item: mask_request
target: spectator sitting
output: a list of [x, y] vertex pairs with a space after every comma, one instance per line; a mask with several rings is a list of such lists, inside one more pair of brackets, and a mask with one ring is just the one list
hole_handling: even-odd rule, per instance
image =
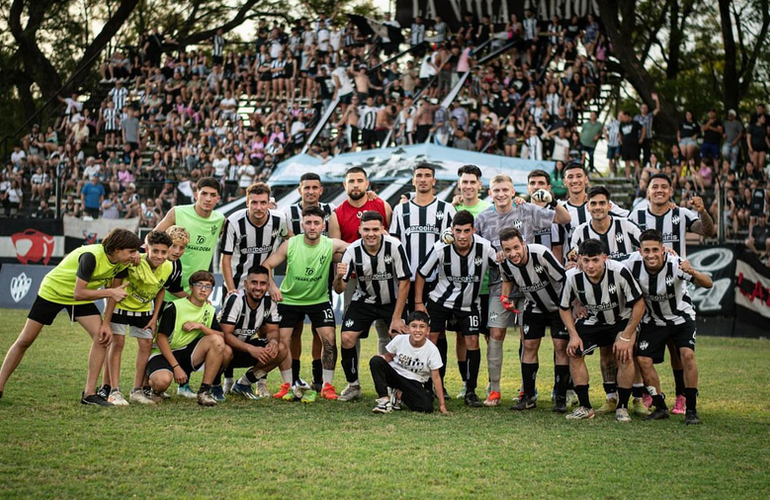
[[745, 242], [746, 246], [754, 253], [758, 255], [765, 253], [770, 246], [770, 232], [767, 225], [767, 216], [763, 215], [752, 219], [749, 229], [749, 236]]

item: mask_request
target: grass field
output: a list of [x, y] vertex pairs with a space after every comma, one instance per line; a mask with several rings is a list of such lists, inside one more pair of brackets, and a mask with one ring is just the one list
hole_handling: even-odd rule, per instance
[[[414, 414], [408, 411], [386, 415], [372, 415], [374, 393], [367, 366], [362, 362], [364, 400], [350, 403], [320, 401], [312, 405], [269, 400], [250, 402], [232, 397], [215, 408], [201, 408], [193, 401], [175, 398], [158, 407], [97, 408], [81, 406], [77, 401], [83, 383], [89, 342], [86, 334], [62, 315], [37, 341], [7, 385], [0, 407], [0, 498], [430, 498], [560, 498], [593, 499], [768, 498], [770, 494], [770, 392], [767, 375], [770, 364], [770, 341], [700, 337], [697, 352], [701, 375], [699, 411], [704, 425], [685, 428], [680, 415], [664, 422], [643, 422], [636, 416], [631, 424], [617, 424], [611, 416], [597, 416], [593, 421], [569, 422], [552, 412], [548, 396], [553, 377], [550, 345], [544, 341], [538, 387], [542, 396], [537, 409], [520, 415], [507, 407], [467, 409], [456, 399], [449, 403], [450, 416]], [[519, 383], [516, 337], [505, 343], [503, 397], [508, 402]], [[25, 311], [3, 311], [0, 329], [0, 353], [3, 357], [24, 323]], [[128, 341], [123, 363], [122, 379], [126, 390], [132, 377], [135, 342]], [[602, 401], [597, 357], [589, 361], [594, 406]], [[454, 395], [460, 387], [451, 338], [447, 385]], [[310, 378], [309, 338], [306, 334], [302, 378]], [[661, 372], [665, 390], [673, 393], [671, 371], [665, 364]], [[364, 360], [374, 353], [376, 340], [370, 337], [362, 347]], [[337, 368], [337, 390], [344, 388], [344, 374]], [[277, 389], [278, 377], [270, 374], [271, 389]], [[199, 374], [192, 381], [197, 388]]]

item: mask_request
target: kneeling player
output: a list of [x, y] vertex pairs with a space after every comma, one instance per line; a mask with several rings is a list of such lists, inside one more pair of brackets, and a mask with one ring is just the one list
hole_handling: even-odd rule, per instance
[[638, 279], [647, 307], [647, 314], [642, 323], [637, 344], [636, 356], [645, 384], [652, 396], [655, 410], [646, 420], [668, 419], [669, 415], [664, 396], [661, 392], [660, 380], [653, 364], [663, 362], [667, 343], [673, 340], [684, 366], [685, 391], [686, 401], [685, 424], [692, 425], [700, 423], [696, 408], [698, 372], [694, 354], [696, 336], [695, 311], [687, 290], [686, 282], [694, 282], [697, 286], [711, 288], [713, 283], [710, 277], [693, 269], [689, 262], [664, 251], [662, 233], [654, 228], [642, 232], [640, 238], [641, 248], [623, 263]]
[[[437, 347], [428, 341], [429, 327], [429, 316], [422, 311], [414, 311], [407, 319], [408, 335], [396, 335], [387, 346], [385, 354], [373, 356], [370, 361], [370, 369], [378, 396], [377, 404], [372, 411], [376, 413], [388, 413], [395, 409], [391, 399], [399, 399], [414, 411], [433, 413], [433, 395], [424, 386], [431, 379], [435, 387], [441, 387], [439, 369], [442, 365], [441, 357]], [[447, 413], [443, 392], [437, 390], [440, 412]], [[392, 394], [388, 395], [391, 388]]]
[[[474, 220], [469, 211], [459, 211], [452, 220], [452, 233], [454, 240], [451, 244], [440, 242], [435, 243], [419, 268], [415, 283], [415, 297], [422, 297], [425, 280], [437, 270], [436, 287], [430, 292], [427, 307], [421, 303], [416, 303], [416, 309], [428, 313], [431, 319], [431, 340], [435, 342], [449, 320], [455, 319], [457, 328], [463, 334], [467, 351], [467, 380], [464, 401], [467, 406], [476, 407], [484, 406], [475, 393], [480, 365], [479, 330], [481, 323], [480, 319], [479, 294], [484, 277], [491, 266], [497, 267], [496, 254], [489, 241], [474, 234]], [[443, 384], [435, 390], [441, 392]]]
[[211, 391], [211, 386], [221, 367], [227, 365], [232, 357], [232, 351], [225, 343], [223, 334], [215, 317], [215, 308], [207, 302], [215, 284], [214, 276], [206, 271], [197, 271], [189, 277], [190, 294], [187, 298], [170, 303], [164, 310], [156, 338], [157, 347], [153, 349], [147, 367], [150, 386], [156, 395], [162, 394], [174, 380], [180, 385], [186, 384], [192, 372], [203, 369], [203, 379], [197, 394], [198, 403], [203, 406], [215, 406], [217, 402]]
[[[584, 356], [589, 355], [601, 347], [612, 345], [618, 368], [619, 399], [615, 419], [620, 422], [629, 422], [628, 406], [634, 375], [633, 351], [637, 327], [645, 312], [645, 306], [639, 286], [629, 270], [620, 262], [608, 260], [604, 244], [597, 239], [588, 239], [580, 244], [578, 251], [580, 267], [567, 270], [566, 281], [561, 295], [560, 310], [561, 318], [569, 333], [567, 352], [570, 357], [570, 371], [580, 406], [565, 417], [572, 420], [594, 418], [594, 412], [589, 400], [589, 378]], [[574, 322], [571, 308], [574, 304], [584, 307], [589, 315]]]
[[0, 398], [8, 379], [19, 364], [26, 351], [32, 344], [45, 326], [50, 325], [61, 310], [65, 309], [72, 320], [78, 322], [92, 338], [89, 357], [87, 381], [80, 402], [88, 405], [113, 406], [108, 401], [96, 393], [96, 382], [112, 338], [109, 328], [102, 328], [102, 318], [93, 301], [109, 297], [119, 303], [127, 296], [125, 285], [118, 288], [101, 288], [111, 284], [114, 277], [132, 263], [141, 244], [139, 237], [132, 231], [117, 228], [110, 231], [100, 244], [83, 246], [70, 253], [52, 270], [45, 276], [22, 331], [7, 353], [0, 372]]
[[390, 337], [406, 331], [402, 316], [409, 292], [411, 273], [405, 251], [399, 240], [383, 233], [383, 217], [379, 212], [367, 211], [361, 216], [359, 232], [362, 237], [348, 246], [337, 269], [333, 285], [336, 292], [342, 295], [352, 276], [357, 276], [357, 286], [344, 316], [341, 333], [341, 362], [348, 384], [338, 397], [339, 401], [349, 401], [361, 397], [361, 390], [358, 374], [358, 356], [356, 345], [358, 339], [368, 337], [370, 327], [377, 320], [382, 320], [390, 325]]
[[[257, 399], [270, 396], [266, 386], [265, 378], [267, 373], [279, 365], [287, 356], [287, 345], [281, 342], [278, 326], [280, 322], [276, 304], [267, 293], [270, 281], [267, 269], [258, 265], [247, 274], [244, 287], [235, 294], [228, 296], [219, 317], [219, 324], [225, 336], [225, 342], [233, 349], [233, 358], [227, 368], [252, 368], [234, 384], [230, 392], [244, 396], [248, 399]], [[254, 394], [251, 385], [259, 381], [258, 394]], [[265, 333], [264, 339], [260, 337], [260, 330]]]
[[538, 244], [525, 244], [519, 231], [514, 228], [505, 228], [500, 233], [500, 243], [506, 258], [500, 265], [503, 280], [501, 301], [507, 309], [510, 304], [509, 296], [515, 283], [527, 299], [523, 314], [523, 351], [521, 363], [523, 395], [518, 403], [510, 408], [514, 410], [527, 410], [537, 407], [534, 399], [537, 373], [539, 367], [538, 352], [546, 327], [550, 327], [551, 334], [554, 345], [556, 390], [554, 412], [566, 413], [566, 394], [569, 377], [569, 361], [565, 351], [569, 338], [559, 313], [559, 298], [565, 277], [565, 270], [548, 248]]

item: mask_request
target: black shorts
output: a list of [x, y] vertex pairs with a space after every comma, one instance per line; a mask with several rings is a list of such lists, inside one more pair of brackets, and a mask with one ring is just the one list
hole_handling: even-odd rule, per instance
[[454, 319], [456, 328], [464, 336], [470, 336], [479, 335], [480, 321], [480, 311], [476, 308], [469, 312], [445, 308], [429, 299], [427, 305], [427, 309], [430, 319], [431, 333], [442, 332], [446, 327], [447, 321]]
[[556, 339], [569, 340], [569, 335], [561, 319], [559, 312], [545, 313], [533, 313], [528, 311], [524, 311], [523, 316], [523, 325], [524, 339], [527, 340], [539, 339], [545, 336], [546, 327], [550, 327], [551, 334], [552, 338]]
[[576, 323], [576, 330], [583, 343], [583, 351], [577, 350], [575, 355], [582, 356], [590, 355], [599, 348], [611, 345], [615, 342], [617, 334], [627, 327], [627, 319], [614, 324], [610, 325], [585, 325], [580, 322]]
[[639, 160], [640, 152], [640, 148], [638, 144], [630, 146], [622, 146], [621, 153], [622, 159], [626, 161]]
[[361, 332], [359, 338], [368, 338], [371, 325], [377, 320], [382, 320], [389, 325], [393, 315], [395, 304], [381, 305], [368, 304], [360, 301], [351, 301], [345, 313], [342, 325], [341, 332], [350, 331], [357, 332]]
[[152, 318], [152, 311], [148, 311], [144, 313], [137, 313], [130, 311], [125, 311], [116, 308], [111, 318], [111, 322], [124, 325], [132, 326], [140, 329], [146, 326]]
[[299, 323], [303, 321], [306, 315], [309, 317], [311, 323], [314, 328], [329, 327], [336, 327], [334, 312], [330, 302], [327, 301], [319, 304], [304, 306], [297, 306], [278, 303], [278, 312], [281, 317], [279, 328], [293, 328]]
[[[489, 306], [489, 294], [479, 295], [479, 309], [480, 317], [479, 334], [484, 335], [489, 335], [489, 313], [490, 315]], [[457, 332], [459, 331], [456, 320], [452, 319], [447, 322], [446, 330]]]
[[686, 348], [695, 350], [696, 336], [696, 325], [694, 321], [689, 320], [680, 325], [675, 325], [659, 326], [652, 323], [642, 325], [638, 336], [636, 354], [637, 357], [647, 357], [652, 359], [655, 364], [663, 362], [668, 341], [672, 340], [677, 349]]
[[372, 147], [376, 145], [376, 140], [377, 138], [376, 131], [372, 129], [361, 129], [361, 141], [362, 145]]
[[[233, 357], [228, 367], [229, 368], [239, 368], [254, 367], [261, 363], [258, 359], [254, 358], [249, 352], [242, 351], [233, 348]], [[246, 343], [253, 346], [263, 348], [267, 347], [269, 341], [265, 338], [260, 338], [256, 337], [246, 341]]]
[[349, 93], [341, 96], [339, 96], [339, 103], [341, 104], [345, 104], [347, 105], [351, 103], [352, 98], [354, 94], [353, 92]]
[[43, 298], [38, 295], [29, 312], [27, 318], [38, 322], [44, 325], [51, 325], [58, 314], [62, 309], [66, 309], [68, 316], [72, 319], [82, 317], [95, 315], [100, 316], [100, 312], [93, 302], [85, 304], [71, 305], [61, 304], [49, 301]]
[[[200, 370], [206, 362], [202, 362], [197, 366], [193, 364], [193, 356], [195, 349], [203, 337], [199, 337], [183, 348], [172, 351], [175, 358], [180, 367], [184, 370], [188, 377], [191, 373]], [[150, 357], [146, 369], [147, 376], [151, 377], [154, 372], [164, 370], [173, 373], [172, 365], [166, 359], [161, 352]]]

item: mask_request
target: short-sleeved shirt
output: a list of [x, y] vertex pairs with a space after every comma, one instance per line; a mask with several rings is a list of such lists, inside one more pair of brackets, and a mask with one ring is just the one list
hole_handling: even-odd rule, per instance
[[394, 359], [389, 364], [397, 373], [405, 378], [422, 383], [427, 382], [430, 378], [432, 370], [437, 370], [443, 366], [440, 354], [437, 347], [431, 342], [427, 341], [420, 347], [416, 347], [412, 346], [409, 335], [398, 335], [391, 340], [386, 347], [387, 352], [394, 355]]

